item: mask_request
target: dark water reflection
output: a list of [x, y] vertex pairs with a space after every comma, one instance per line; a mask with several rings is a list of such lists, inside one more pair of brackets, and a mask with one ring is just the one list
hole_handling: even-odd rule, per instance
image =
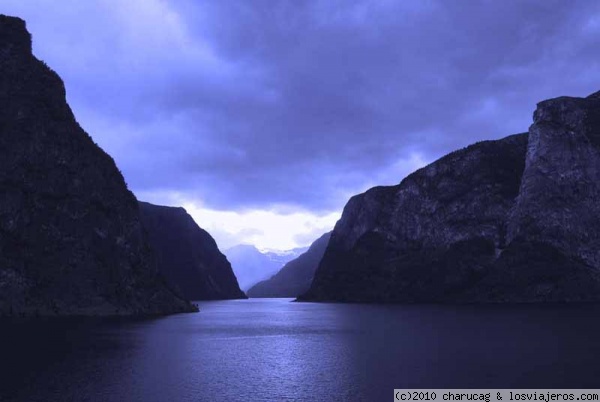
[[294, 303], [282, 299], [256, 300], [201, 303], [201, 312], [150, 320], [126, 321], [101, 320], [51, 321], [42, 322], [0, 321], [2, 340], [0, 347], [0, 400], [33, 401], [331, 401], [366, 401], [391, 400], [393, 388], [571, 388], [600, 387], [600, 338], [599, 305], [558, 306], [444, 306], [426, 305], [392, 306]]

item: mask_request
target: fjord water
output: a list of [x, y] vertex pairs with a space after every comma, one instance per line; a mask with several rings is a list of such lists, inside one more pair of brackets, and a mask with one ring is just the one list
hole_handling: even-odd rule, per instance
[[251, 299], [200, 303], [201, 312], [144, 320], [89, 320], [1, 321], [2, 343], [0, 350], [0, 400], [29, 401], [366, 401], [391, 400], [394, 388], [511, 388], [571, 388], [598, 387], [600, 367], [600, 305], [376, 305], [293, 303], [288, 299]]

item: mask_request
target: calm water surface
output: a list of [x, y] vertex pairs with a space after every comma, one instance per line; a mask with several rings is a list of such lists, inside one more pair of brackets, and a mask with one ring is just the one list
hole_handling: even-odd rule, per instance
[[91, 320], [31, 322], [0, 321], [0, 400], [15, 401], [391, 401], [394, 388], [511, 388], [545, 388], [600, 387], [600, 305], [558, 306], [458, 306], [418, 305], [399, 306], [293, 303], [288, 299], [252, 299], [248, 300], [200, 303], [201, 313], [138, 321]]

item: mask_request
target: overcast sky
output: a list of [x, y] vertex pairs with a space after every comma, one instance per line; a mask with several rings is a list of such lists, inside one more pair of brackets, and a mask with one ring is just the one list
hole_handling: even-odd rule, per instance
[[527, 130], [537, 101], [562, 95], [585, 96], [600, 89], [600, 1], [423, 0], [324, 1], [60, 0], [1, 0], [0, 12], [24, 18], [33, 37], [35, 54], [58, 72], [66, 83], [68, 100], [80, 124], [116, 160], [130, 187], [140, 199], [160, 204], [185, 206], [199, 224], [213, 234], [222, 249], [243, 242], [266, 248], [288, 248], [307, 244], [332, 227], [349, 197], [377, 184], [396, 184], [407, 174], [449, 152], [479, 140], [492, 139]]

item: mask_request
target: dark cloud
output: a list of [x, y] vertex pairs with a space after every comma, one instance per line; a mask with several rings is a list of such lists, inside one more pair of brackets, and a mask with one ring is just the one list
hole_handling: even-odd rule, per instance
[[348, 196], [375, 184], [393, 184], [414, 167], [415, 155], [426, 162], [477, 140], [497, 138], [527, 129], [537, 101], [560, 95], [583, 96], [600, 89], [598, 58], [600, 51], [600, 3], [587, 1], [371, 1], [186, 1], [74, 2], [61, 8], [54, 2], [22, 2], [14, 0], [1, 11], [25, 17], [34, 36], [36, 52], [64, 77], [72, 106], [83, 126], [117, 161], [134, 192], [176, 192], [214, 209], [295, 208], [321, 212], [341, 209]]

